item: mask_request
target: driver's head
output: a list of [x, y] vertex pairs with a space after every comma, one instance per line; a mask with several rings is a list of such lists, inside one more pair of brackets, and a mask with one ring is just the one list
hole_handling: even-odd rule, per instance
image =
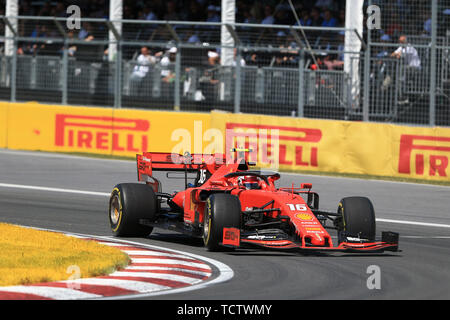
[[257, 177], [253, 176], [244, 176], [241, 181], [241, 185], [245, 187], [247, 190], [260, 189], [259, 181]]

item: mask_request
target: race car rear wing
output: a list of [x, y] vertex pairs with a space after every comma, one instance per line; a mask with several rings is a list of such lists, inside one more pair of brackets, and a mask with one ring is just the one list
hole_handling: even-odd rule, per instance
[[208, 155], [184, 153], [186, 155], [181, 155], [174, 153], [164, 153], [146, 152], [142, 154], [138, 154], [136, 158], [137, 164], [138, 181], [147, 181], [147, 178], [152, 176], [153, 171], [179, 171], [188, 173], [197, 172], [201, 169], [204, 168], [212, 173], [219, 166], [225, 163], [226, 160], [224, 155], [220, 154], [213, 155], [213, 154]]

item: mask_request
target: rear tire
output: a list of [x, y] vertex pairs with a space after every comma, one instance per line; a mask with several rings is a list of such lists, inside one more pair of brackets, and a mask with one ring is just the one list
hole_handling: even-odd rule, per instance
[[349, 197], [341, 200], [338, 207], [338, 217], [335, 223], [338, 230], [339, 243], [345, 240], [346, 235], [347, 236], [364, 239], [372, 241], [375, 239], [376, 229], [375, 213], [373, 205], [369, 199], [364, 197]]
[[152, 231], [152, 227], [141, 225], [139, 222], [140, 219], [148, 219], [152, 221], [156, 219], [158, 207], [158, 201], [153, 189], [145, 184], [130, 183], [128, 184], [120, 184], [114, 187], [110, 197], [109, 206], [109, 219], [112, 232], [114, 236], [121, 237], [144, 237], [149, 235]]
[[241, 221], [241, 206], [239, 198], [233, 195], [225, 194], [213, 194], [207, 199], [205, 208], [204, 221], [204, 227], [203, 238], [205, 246], [209, 251], [218, 251], [226, 249], [219, 244], [223, 239], [223, 228], [235, 228], [240, 229]]

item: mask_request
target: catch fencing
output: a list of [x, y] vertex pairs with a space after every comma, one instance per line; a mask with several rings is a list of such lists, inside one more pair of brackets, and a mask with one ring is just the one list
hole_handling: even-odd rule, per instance
[[[215, 109], [234, 112], [328, 119], [367, 121], [449, 126], [450, 34], [442, 25], [434, 35], [408, 35], [409, 44], [399, 45], [393, 34], [388, 43], [378, 30], [368, 30], [366, 35], [355, 34], [360, 40], [357, 51], [344, 47], [345, 34], [358, 32], [341, 28], [323, 28], [271, 25], [205, 23], [173, 21], [142, 21], [132, 20], [110, 21], [102, 19], [82, 19], [81, 30], [68, 30], [66, 18], [40, 17], [0, 17], [0, 30], [9, 30], [9, 36], [0, 38], [3, 49], [0, 55], [0, 99], [10, 101], [33, 101], [71, 105], [110, 106], [117, 108], [142, 108], [147, 109], [206, 112]], [[411, 68], [406, 58], [396, 58], [390, 55], [399, 47], [414, 46], [421, 60], [420, 68]], [[233, 46], [224, 46], [221, 42], [221, 27], [227, 28], [233, 39]], [[221, 63], [219, 57], [227, 50], [233, 50], [233, 61], [228, 64]], [[432, 12], [444, 9], [441, 4], [433, 11], [436, 1], [426, 4]], [[344, 66], [345, 56], [350, 58], [350, 68]]]

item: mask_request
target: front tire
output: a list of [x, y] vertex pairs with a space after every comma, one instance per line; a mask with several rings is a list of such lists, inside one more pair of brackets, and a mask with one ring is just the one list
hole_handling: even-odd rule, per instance
[[144, 237], [149, 235], [152, 231], [152, 227], [141, 225], [138, 220], [143, 219], [155, 220], [158, 206], [158, 200], [152, 188], [144, 184], [131, 183], [127, 184], [120, 184], [114, 187], [110, 197], [109, 206], [109, 219], [112, 232], [115, 237]]
[[374, 241], [376, 232], [376, 226], [375, 213], [373, 205], [369, 199], [364, 197], [349, 197], [341, 200], [338, 207], [338, 217], [335, 222], [338, 231], [339, 243], [343, 242], [347, 236]]
[[241, 206], [239, 198], [233, 195], [225, 194], [213, 194], [207, 199], [205, 208], [204, 221], [204, 227], [203, 238], [205, 246], [209, 251], [219, 251], [225, 248], [219, 245], [223, 238], [223, 228], [235, 228], [240, 229], [241, 221]]

